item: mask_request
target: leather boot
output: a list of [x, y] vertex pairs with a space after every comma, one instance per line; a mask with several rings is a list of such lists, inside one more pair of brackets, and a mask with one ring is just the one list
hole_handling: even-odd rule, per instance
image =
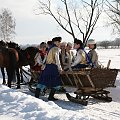
[[41, 91], [40, 88], [36, 88], [35, 95], [36, 98], [39, 98], [40, 92]]
[[56, 91], [54, 88], [52, 88], [49, 94], [48, 100], [53, 101], [59, 100], [55, 98], [54, 99], [54, 95]]

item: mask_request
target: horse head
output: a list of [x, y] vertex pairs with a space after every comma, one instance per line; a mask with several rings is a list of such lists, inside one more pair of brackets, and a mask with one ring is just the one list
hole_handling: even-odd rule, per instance
[[35, 64], [35, 60], [34, 59], [37, 52], [39, 52], [39, 49], [35, 47], [27, 47], [26, 49], [22, 50], [21, 51], [20, 65], [22, 66], [31, 65], [29, 66], [34, 66]]

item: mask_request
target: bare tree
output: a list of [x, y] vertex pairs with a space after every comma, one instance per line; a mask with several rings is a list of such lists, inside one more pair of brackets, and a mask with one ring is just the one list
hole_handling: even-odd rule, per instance
[[48, 15], [52, 16], [62, 29], [63, 29], [68, 33], [71, 35], [72, 35], [73, 39], [77, 37], [78, 35], [82, 35], [82, 38], [85, 45], [87, 41], [95, 28], [95, 26], [102, 11], [103, 4], [103, 0], [90, 0], [90, 3], [87, 2], [87, 0], [77, 0], [59, 0], [58, 3], [60, 5], [56, 5], [56, 0], [38, 0], [38, 5], [39, 13], [38, 10], [36, 14], [39, 15], [41, 14]]
[[120, 32], [120, 0], [116, 0], [110, 1], [106, 0], [107, 2], [106, 3], [107, 7], [106, 12], [110, 19], [109, 23], [107, 23], [113, 26], [113, 32], [117, 33], [116, 32], [119, 34]]
[[106, 49], [109, 47], [110, 43], [110, 41], [103, 41], [99, 43], [99, 46], [104, 47]]
[[120, 38], [116, 38], [114, 42], [114, 45], [118, 47], [119, 49], [120, 43]]
[[15, 28], [16, 24], [15, 23], [15, 19], [13, 17], [11, 12], [9, 11], [11, 10], [6, 9], [2, 9], [2, 11], [0, 15], [0, 35], [1, 39], [5, 41], [6, 43], [6, 41], [10, 41], [15, 33]]

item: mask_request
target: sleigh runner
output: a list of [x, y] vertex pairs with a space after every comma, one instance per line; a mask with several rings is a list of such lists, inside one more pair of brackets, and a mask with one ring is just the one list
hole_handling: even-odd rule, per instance
[[[112, 98], [110, 97], [108, 97], [108, 95], [110, 92], [103, 89], [110, 87], [115, 87], [115, 83], [116, 77], [118, 73], [118, 70], [116, 69], [97, 68], [96, 68], [91, 68], [93, 69], [84, 69], [80, 71], [67, 71], [62, 73], [61, 76], [61, 81], [63, 86], [66, 87], [71, 87], [76, 88], [76, 91], [73, 91], [75, 95], [75, 97], [71, 96], [67, 91], [66, 93], [67, 99], [73, 102], [75, 102], [83, 105], [87, 105], [88, 103], [89, 98], [92, 97], [101, 100], [108, 101], [108, 102], [112, 101]], [[33, 92], [35, 92], [36, 87], [38, 79], [38, 72], [32, 71], [31, 70], [31, 75], [32, 75], [31, 79], [29, 83], [29, 90]], [[44, 92], [43, 94], [45, 94]]]

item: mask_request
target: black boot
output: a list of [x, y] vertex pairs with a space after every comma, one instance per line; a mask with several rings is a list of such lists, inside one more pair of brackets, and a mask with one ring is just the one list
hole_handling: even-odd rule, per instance
[[55, 98], [54, 99], [54, 95], [56, 91], [54, 88], [52, 88], [49, 94], [48, 100], [53, 101], [59, 100]]
[[39, 98], [40, 92], [41, 91], [40, 88], [36, 88], [35, 95], [36, 98]]
[[58, 91], [59, 92], [67, 93], [66, 92], [66, 90], [62, 85]]

